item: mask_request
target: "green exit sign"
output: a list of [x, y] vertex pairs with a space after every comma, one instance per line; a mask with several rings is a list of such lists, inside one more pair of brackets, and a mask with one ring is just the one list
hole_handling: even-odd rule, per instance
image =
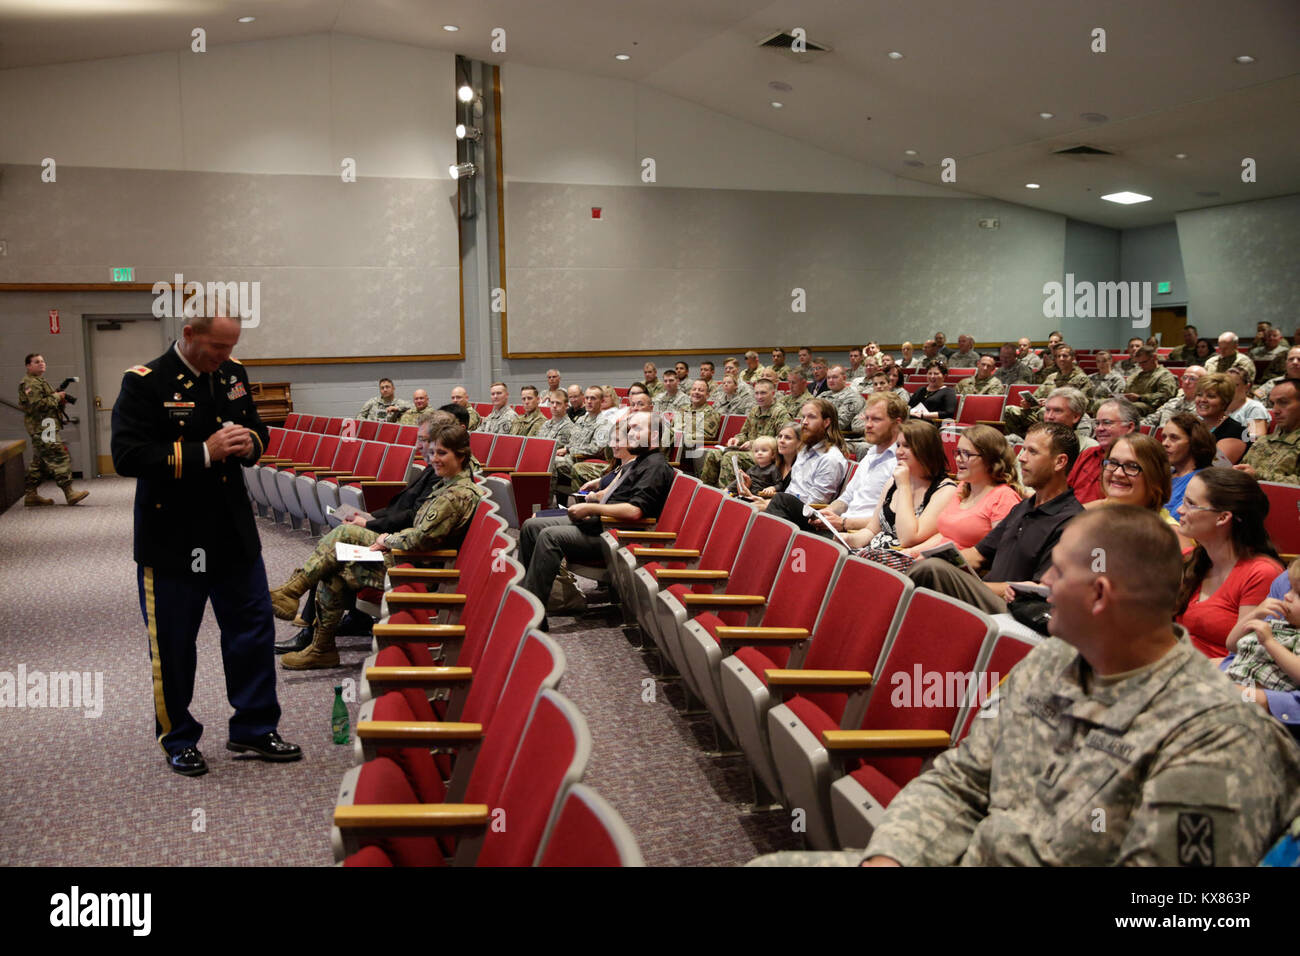
[[1162, 281], [1157, 283], [1157, 294], [1169, 294], [1171, 291], [1171, 283], [1167, 281]]
[[112, 270], [112, 282], [134, 282], [134, 271], [133, 267], [114, 267]]

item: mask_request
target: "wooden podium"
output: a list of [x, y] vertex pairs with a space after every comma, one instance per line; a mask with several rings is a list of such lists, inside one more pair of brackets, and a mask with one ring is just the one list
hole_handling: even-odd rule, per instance
[[287, 417], [293, 410], [291, 391], [291, 384], [287, 382], [250, 382], [254, 404], [262, 421], [269, 425], [283, 425]]

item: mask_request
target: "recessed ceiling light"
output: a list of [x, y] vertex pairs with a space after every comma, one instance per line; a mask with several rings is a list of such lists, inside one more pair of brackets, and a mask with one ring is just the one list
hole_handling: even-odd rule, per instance
[[1046, 120], [1054, 118], [1054, 113], [1045, 111], [1039, 113], [1040, 118]]
[[1235, 62], [1242, 65], [1250, 64], [1256, 62], [1254, 57], [1249, 55], [1240, 55], [1233, 58]]
[[447, 32], [456, 32], [460, 29], [458, 26], [449, 24], [442, 25], [442, 29]]
[[1041, 184], [1034, 183], [1027, 183], [1024, 188], [1033, 189], [1039, 189]]
[[903, 53], [896, 51], [891, 51], [887, 54], [890, 59], [899, 60], [903, 58]]
[[615, 59], [621, 61], [625, 61], [630, 60], [630, 55], [623, 53], [615, 54]]
[[772, 101], [771, 104], [772, 107], [778, 109], [783, 108], [784, 103], [776, 101]]
[[1188, 158], [1188, 154], [1182, 152], [1174, 154], [1173, 158], [1180, 160], [1184, 160]]
[[237, 22], [242, 23], [249, 23], [254, 22], [256, 18], [253, 16], [245, 16], [237, 18]]
[[1129, 191], [1123, 191], [1106, 195], [1100, 197], [1104, 200], [1119, 204], [1127, 205], [1150, 201], [1152, 197]]
[[905, 149], [904, 151], [905, 155], [914, 156], [918, 155], [918, 151], [914, 149]]

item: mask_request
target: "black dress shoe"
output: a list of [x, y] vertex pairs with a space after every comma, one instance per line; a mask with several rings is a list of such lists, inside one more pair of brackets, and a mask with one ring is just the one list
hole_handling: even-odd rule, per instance
[[336, 632], [337, 636], [372, 636], [373, 619], [368, 615], [355, 610], [349, 610], [342, 619]]
[[297, 632], [294, 636], [282, 642], [277, 642], [274, 647], [276, 655], [301, 651], [311, 645], [314, 630], [310, 627], [306, 627]]
[[204, 758], [196, 747], [187, 747], [181, 751], [168, 755], [167, 762], [170, 768], [176, 773], [187, 776], [198, 776], [208, 773], [208, 767]]
[[270, 732], [252, 740], [244, 741], [229, 740], [226, 746], [228, 750], [238, 753], [252, 753], [264, 760], [281, 762], [298, 760], [303, 755], [300, 746], [283, 741], [276, 732]]

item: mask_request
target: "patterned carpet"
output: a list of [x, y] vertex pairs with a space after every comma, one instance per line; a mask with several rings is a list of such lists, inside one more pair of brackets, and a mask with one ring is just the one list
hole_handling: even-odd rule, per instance
[[[154, 738], [148, 652], [131, 556], [133, 480], [106, 478], [76, 484], [92, 492], [79, 506], [29, 509], [19, 504], [1, 516], [0, 605], [6, 610], [0, 673], [77, 672], [102, 675], [102, 714], [87, 717], [87, 708], [5, 707], [0, 744], [4, 796], [0, 801], [0, 865], [100, 865], [317, 866], [330, 864], [329, 820], [339, 779], [354, 760], [352, 748], [332, 745], [329, 728], [334, 685], [357, 669], [369, 649], [369, 638], [340, 639], [344, 670], [277, 674], [283, 737], [304, 747], [304, 760], [282, 766], [237, 758], [224, 749], [228, 714], [215, 621], [209, 608], [200, 632], [194, 714], [206, 727], [200, 746], [212, 768], [204, 778], [182, 778], [169, 771]], [[786, 813], [741, 814], [750, 787], [742, 758], [707, 759], [700, 751], [713, 743], [707, 723], [683, 720], [669, 702], [675, 691], [659, 683], [654, 704], [642, 701], [647, 666], [616, 625], [615, 609], [594, 607], [580, 618], [552, 617], [552, 634], [567, 654], [568, 670], [560, 686], [586, 716], [596, 744], [586, 777], [627, 819], [649, 865], [733, 865], [768, 851], [799, 847]], [[305, 533], [258, 519], [268, 576], [274, 584], [286, 579], [311, 545]]]

